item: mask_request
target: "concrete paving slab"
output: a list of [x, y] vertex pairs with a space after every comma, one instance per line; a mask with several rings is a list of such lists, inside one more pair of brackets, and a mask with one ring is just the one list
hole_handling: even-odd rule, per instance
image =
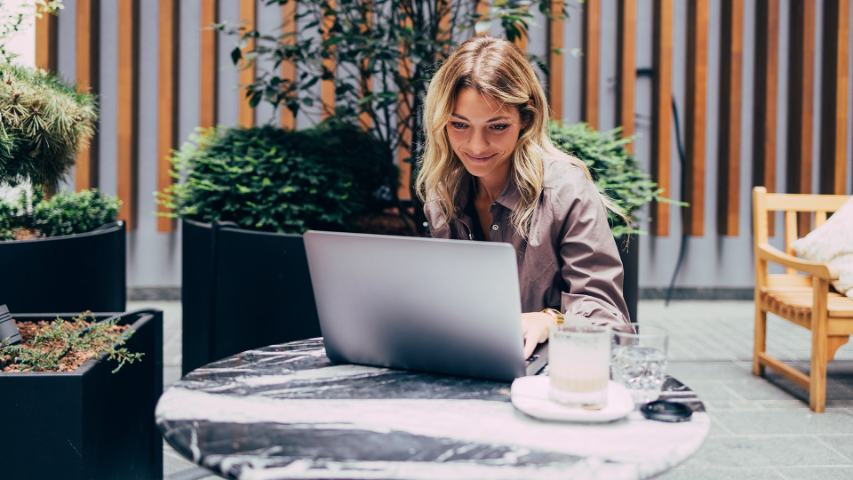
[[786, 480], [848, 480], [853, 479], [853, 466], [845, 466], [841, 467], [797, 467], [779, 468], [778, 470]]

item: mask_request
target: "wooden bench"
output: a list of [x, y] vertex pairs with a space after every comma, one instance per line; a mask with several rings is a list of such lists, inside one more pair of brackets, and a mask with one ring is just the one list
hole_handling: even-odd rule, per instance
[[[828, 213], [838, 211], [850, 198], [842, 195], [770, 194], [762, 187], [754, 187], [753, 192], [753, 214], [755, 257], [755, 329], [753, 363], [753, 375], [763, 375], [766, 366], [772, 368], [809, 391], [809, 407], [816, 412], [824, 412], [826, 400], [826, 369], [839, 347], [846, 343], [853, 332], [853, 300], [829, 289], [830, 282], [838, 278], [838, 273], [823, 263], [808, 261], [795, 257], [792, 244], [799, 237], [797, 230], [797, 212], [813, 213], [815, 227], [824, 224]], [[810, 371], [808, 375], [788, 365], [766, 353], [766, 316], [768, 311], [811, 331], [811, 348]], [[784, 211], [784, 252], [770, 245], [768, 239], [768, 212]], [[781, 274], [768, 274], [768, 266], [770, 262], [782, 265], [787, 269]]]

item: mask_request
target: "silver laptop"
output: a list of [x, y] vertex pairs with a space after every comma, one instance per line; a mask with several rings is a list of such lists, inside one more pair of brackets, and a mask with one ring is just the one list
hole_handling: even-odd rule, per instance
[[520, 297], [515, 253], [511, 244], [310, 231], [303, 236], [327, 356], [335, 363], [353, 363], [507, 381], [526, 374], [537, 374], [547, 363], [547, 353], [541, 348], [527, 361], [523, 358]]

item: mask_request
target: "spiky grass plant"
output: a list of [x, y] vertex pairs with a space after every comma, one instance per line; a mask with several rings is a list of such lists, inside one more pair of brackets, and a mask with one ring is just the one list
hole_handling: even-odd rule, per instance
[[51, 188], [55, 188], [74, 163], [79, 148], [88, 143], [92, 136], [97, 115], [95, 100], [91, 95], [78, 92], [47, 72], [13, 65], [0, 65], [0, 183], [15, 185], [27, 181], [35, 185], [45, 184]]

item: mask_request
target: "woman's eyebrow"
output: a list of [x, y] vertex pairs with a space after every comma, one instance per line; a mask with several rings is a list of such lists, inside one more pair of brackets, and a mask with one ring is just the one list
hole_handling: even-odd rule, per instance
[[[497, 116], [499, 117], [494, 117], [486, 121], [487, 123], [499, 120], [510, 120], [510, 117], [506, 116]], [[456, 117], [462, 119], [466, 121], [470, 121], [469, 119], [462, 115], [454, 113], [452, 113], [451, 116]]]

